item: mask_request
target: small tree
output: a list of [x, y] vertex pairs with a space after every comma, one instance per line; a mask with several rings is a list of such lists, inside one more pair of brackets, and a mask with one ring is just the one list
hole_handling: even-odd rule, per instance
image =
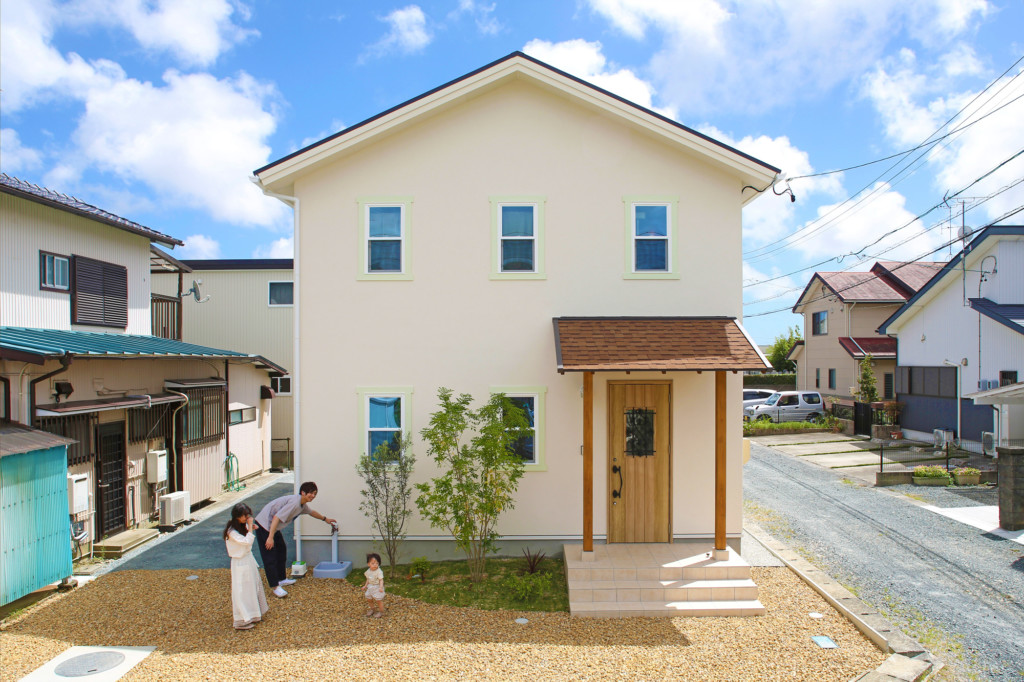
[[786, 357], [798, 341], [803, 340], [799, 329], [791, 327], [787, 333], [778, 335], [768, 349], [766, 356], [771, 363], [776, 372], [791, 372], [795, 371], [796, 363]]
[[439, 409], [431, 415], [429, 426], [420, 431], [431, 455], [441, 471], [432, 481], [415, 485], [419, 493], [416, 504], [421, 514], [433, 527], [446, 529], [453, 537], [457, 546], [467, 554], [471, 580], [476, 583], [483, 579], [487, 554], [495, 552], [497, 538], [496, 523], [501, 513], [513, 508], [516, 489], [523, 472], [523, 462], [511, 447], [524, 436], [529, 424], [522, 411], [502, 394], [492, 395], [489, 401], [477, 410], [470, 409], [471, 395], [461, 394], [453, 400], [451, 390], [443, 387], [438, 390]]
[[410, 477], [415, 461], [411, 451], [411, 436], [401, 434], [395, 438], [380, 444], [372, 456], [362, 455], [357, 465], [357, 471], [366, 486], [360, 491], [363, 498], [359, 507], [371, 521], [371, 525], [381, 537], [381, 543], [388, 558], [390, 578], [394, 576], [399, 556], [401, 543], [405, 538], [405, 524], [412, 511], [407, 506], [412, 492]]
[[859, 394], [860, 402], [867, 403], [877, 402], [878, 396], [874, 371], [872, 364], [873, 357], [869, 353], [860, 361]]

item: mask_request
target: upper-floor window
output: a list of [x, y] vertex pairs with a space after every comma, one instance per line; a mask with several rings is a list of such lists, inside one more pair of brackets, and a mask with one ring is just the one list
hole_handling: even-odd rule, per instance
[[824, 335], [828, 333], [828, 315], [827, 311], [820, 311], [812, 313], [812, 335]]
[[624, 198], [626, 209], [626, 264], [624, 277], [628, 279], [678, 279], [676, 217], [678, 206], [678, 198], [661, 196], [637, 196]]
[[360, 257], [360, 268], [357, 279], [378, 279], [405, 280], [412, 279], [411, 268], [410, 213], [411, 199], [406, 197], [373, 197], [359, 199]]
[[272, 281], [268, 283], [268, 306], [293, 306], [293, 282], [289, 281]]
[[1000, 371], [1000, 386], [1004, 386], [1011, 385], [1017, 383], [1018, 379], [1018, 371], [1007, 371], [1003, 370], [1005, 371]]
[[39, 251], [39, 260], [40, 288], [45, 290], [68, 291], [70, 287], [70, 263], [68, 257], [46, 252]]
[[271, 385], [271, 389], [274, 391], [275, 395], [291, 395], [292, 391], [291, 382], [291, 377], [287, 375], [282, 376], [274, 376], [270, 377]]
[[671, 267], [669, 220], [670, 207], [666, 204], [633, 204], [633, 254], [634, 272], [668, 272]]
[[73, 260], [72, 277], [73, 285], [72, 306], [72, 323], [123, 328], [127, 327], [128, 294], [127, 277], [127, 269], [122, 266], [76, 255]]
[[535, 205], [501, 205], [500, 210], [500, 272], [534, 272], [536, 267], [536, 250]]

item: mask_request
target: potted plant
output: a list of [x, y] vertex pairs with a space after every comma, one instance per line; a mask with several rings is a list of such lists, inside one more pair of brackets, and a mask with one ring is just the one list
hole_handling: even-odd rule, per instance
[[980, 485], [980, 470], [972, 467], [959, 467], [953, 471], [953, 475], [956, 485], [960, 485], [964, 486], [969, 485]]
[[914, 468], [912, 478], [914, 485], [933, 486], [946, 486], [950, 484], [950, 478], [948, 473], [943, 467], [935, 465], [921, 465]]
[[291, 577], [300, 577], [305, 575], [307, 571], [307, 566], [305, 561], [294, 561], [292, 564]]

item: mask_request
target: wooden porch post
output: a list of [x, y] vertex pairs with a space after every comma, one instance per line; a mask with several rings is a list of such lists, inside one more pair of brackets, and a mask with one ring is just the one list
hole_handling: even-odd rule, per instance
[[727, 480], [726, 471], [726, 371], [715, 371], [715, 529], [714, 550], [726, 550], [726, 484]]
[[588, 371], [583, 373], [583, 552], [593, 552], [593, 372]]

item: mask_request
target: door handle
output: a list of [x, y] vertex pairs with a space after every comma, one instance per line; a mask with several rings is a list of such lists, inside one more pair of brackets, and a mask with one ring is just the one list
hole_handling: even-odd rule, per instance
[[612, 473], [613, 475], [617, 473], [619, 476], [619, 486], [618, 490], [612, 490], [612, 498], [620, 498], [623, 485], [622, 467], [618, 465], [612, 465]]
[[101, 483], [96, 485], [98, 486], [96, 487], [102, 488], [106, 488], [110, 487], [111, 484], [107, 484]]

